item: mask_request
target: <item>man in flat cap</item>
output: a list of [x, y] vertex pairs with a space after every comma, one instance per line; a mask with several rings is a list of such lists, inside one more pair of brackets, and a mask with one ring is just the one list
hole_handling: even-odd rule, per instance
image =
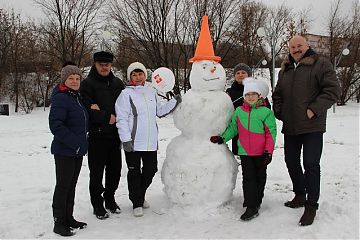
[[[94, 63], [86, 79], [82, 80], [80, 91], [84, 103], [90, 115], [89, 128], [89, 137], [88, 162], [90, 173], [90, 181], [89, 186], [91, 202], [94, 214], [99, 219], [105, 219], [109, 217], [108, 209], [112, 213], [120, 213], [120, 208], [117, 204], [114, 196], [119, 184], [122, 164], [120, 145], [120, 141], [115, 123], [116, 123], [115, 110], [114, 108], [116, 99], [124, 88], [124, 84], [119, 78], [115, 77], [112, 71], [113, 54], [109, 52], [101, 51], [94, 53], [93, 57]], [[105, 188], [102, 183], [105, 170]]]

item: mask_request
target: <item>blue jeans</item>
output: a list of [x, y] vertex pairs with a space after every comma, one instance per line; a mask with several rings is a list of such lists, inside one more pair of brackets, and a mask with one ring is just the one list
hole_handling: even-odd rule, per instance
[[[316, 132], [297, 135], [284, 135], [284, 141], [285, 161], [293, 186], [293, 190], [296, 195], [306, 195], [307, 199], [307, 204], [317, 207], [320, 193], [320, 162], [323, 146], [323, 132]], [[301, 154], [301, 150], [303, 150], [303, 162], [304, 172], [302, 168], [300, 156]]]

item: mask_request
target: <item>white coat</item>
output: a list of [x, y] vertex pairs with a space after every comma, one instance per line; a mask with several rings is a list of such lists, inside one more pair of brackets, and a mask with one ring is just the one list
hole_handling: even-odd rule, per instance
[[172, 112], [177, 105], [176, 99], [172, 99], [167, 102], [161, 102], [157, 95], [156, 89], [148, 86], [127, 86], [120, 94], [115, 104], [116, 118], [116, 124], [121, 141], [124, 142], [133, 141], [134, 151], [156, 151], [158, 148], [158, 130], [156, 120], [156, 116], [163, 117]]

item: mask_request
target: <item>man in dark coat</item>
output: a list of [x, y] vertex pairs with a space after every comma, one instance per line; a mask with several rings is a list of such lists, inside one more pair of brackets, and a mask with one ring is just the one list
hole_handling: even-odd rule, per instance
[[[80, 90], [84, 104], [88, 111], [90, 116], [88, 161], [90, 173], [90, 182], [89, 186], [91, 201], [93, 207], [94, 213], [98, 219], [105, 219], [109, 216], [105, 208], [114, 213], [120, 213], [120, 209], [115, 200], [114, 196], [119, 184], [122, 164], [120, 145], [120, 141], [115, 123], [116, 123], [115, 112], [115, 102], [120, 93], [124, 88], [124, 84], [119, 78], [115, 77], [111, 70], [113, 59], [113, 54], [108, 52], [101, 51], [94, 54], [94, 64], [91, 69], [87, 78], [81, 84]], [[105, 170], [105, 188], [102, 183], [104, 172]]]
[[[320, 56], [310, 48], [305, 38], [297, 35], [292, 38], [289, 42], [289, 57], [282, 64], [275, 90], [272, 96], [274, 113], [276, 117], [283, 122], [284, 146], [285, 160], [292, 183], [295, 196], [292, 200], [285, 203], [285, 207], [296, 208], [305, 206], [305, 211], [298, 224], [303, 226], [312, 224], [318, 208], [318, 202], [320, 191], [320, 161], [323, 145], [323, 134], [326, 130], [326, 123], [327, 111], [336, 101], [340, 94], [340, 88], [332, 64], [325, 58]], [[303, 148], [303, 160], [304, 172], [300, 161], [301, 150]]]

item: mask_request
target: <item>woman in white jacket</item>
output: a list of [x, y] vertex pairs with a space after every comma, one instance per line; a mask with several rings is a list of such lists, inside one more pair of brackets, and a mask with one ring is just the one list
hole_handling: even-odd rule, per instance
[[169, 101], [164, 103], [159, 100], [155, 89], [149, 86], [145, 86], [145, 81], [147, 77], [147, 72], [145, 66], [137, 61], [128, 66], [127, 73], [128, 85], [120, 94], [115, 104], [116, 116], [116, 124], [125, 154], [128, 171], [127, 179], [128, 183], [129, 197], [133, 205], [133, 210], [134, 216], [138, 217], [143, 216], [143, 208], [147, 208], [150, 206], [145, 199], [145, 194], [147, 189], [150, 185], [157, 169], [158, 130], [156, 120], [156, 116], [163, 117], [172, 112], [181, 101], [180, 94]]

